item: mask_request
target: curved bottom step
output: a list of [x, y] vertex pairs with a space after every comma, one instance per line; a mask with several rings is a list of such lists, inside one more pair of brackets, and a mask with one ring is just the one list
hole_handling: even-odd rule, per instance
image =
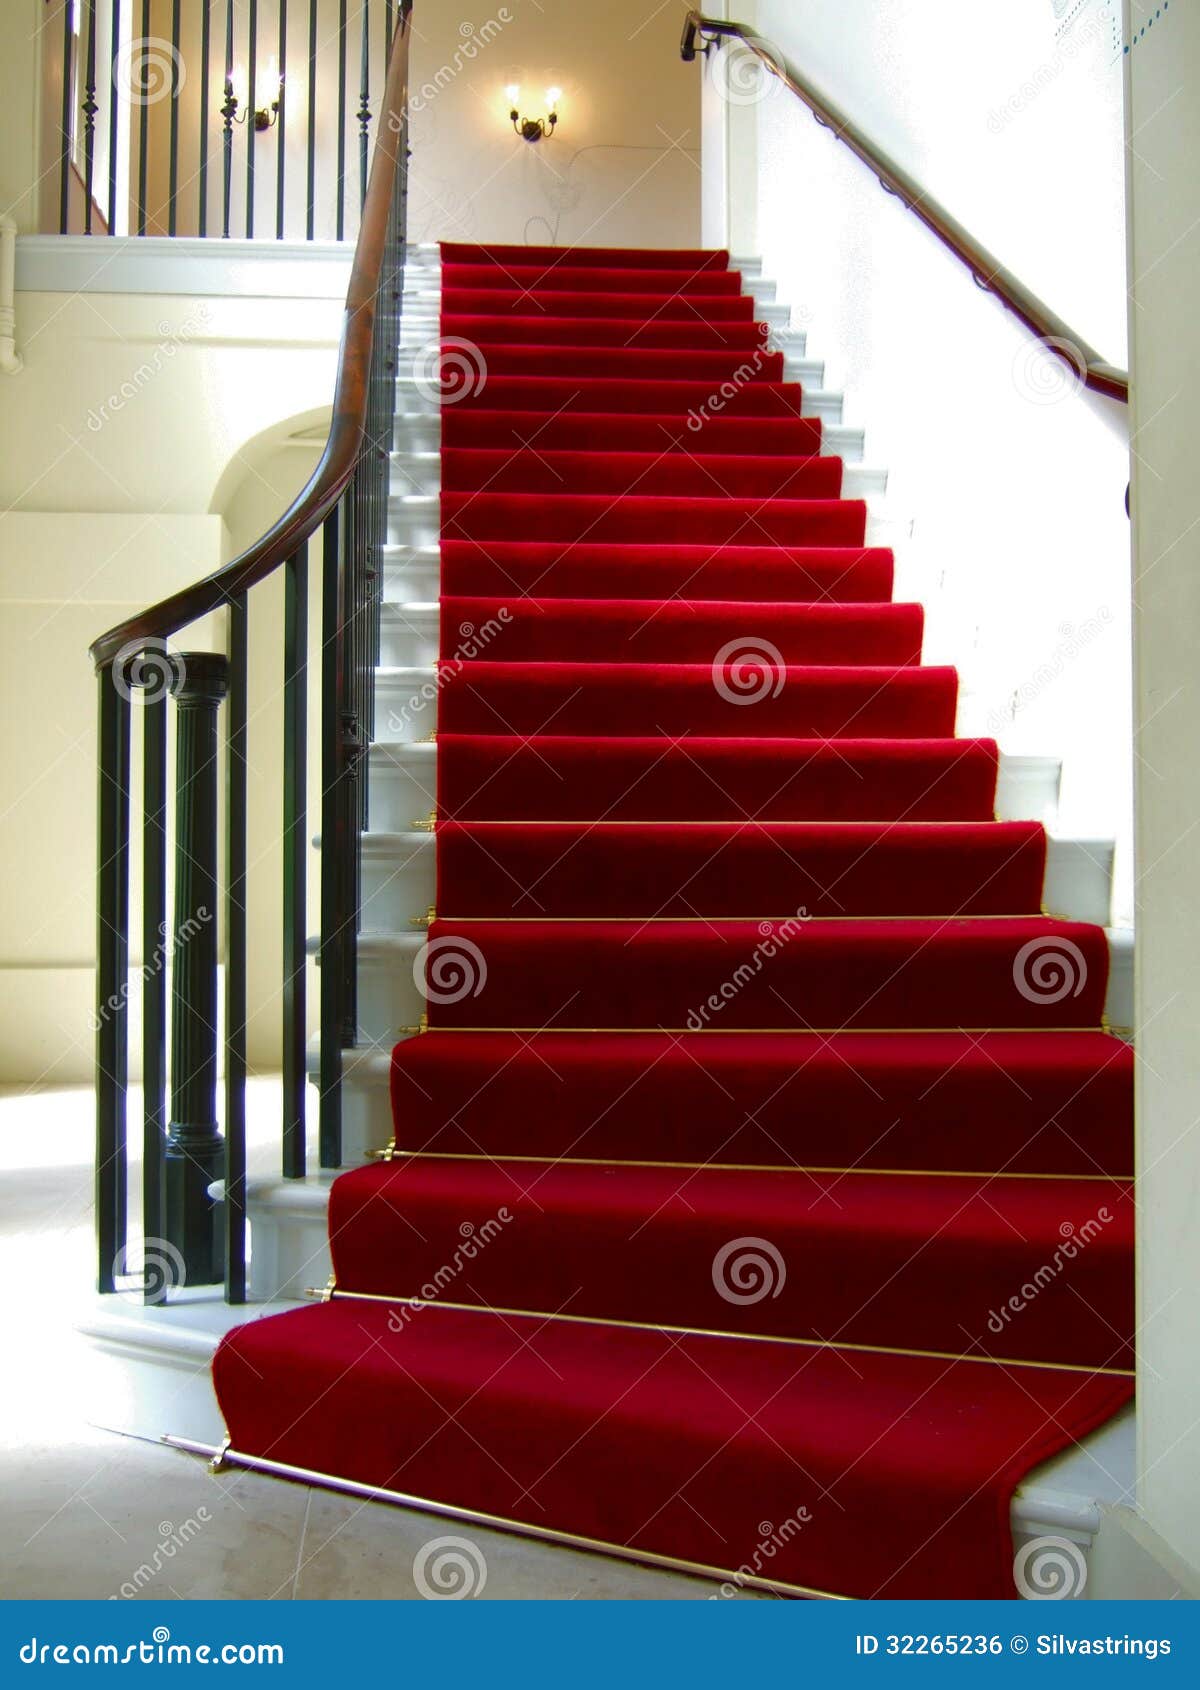
[[1016, 1595], [1008, 1520], [1015, 1486], [1033, 1466], [1115, 1414], [1130, 1398], [1129, 1380], [1046, 1368], [1021, 1368], [633, 1329], [439, 1307], [334, 1301], [232, 1331], [217, 1353], [213, 1374], [234, 1450], [256, 1457], [583, 1540], [731, 1575], [753, 1560], [767, 1529], [778, 1542], [770, 1580], [794, 1594], [869, 1597], [1010, 1597]]

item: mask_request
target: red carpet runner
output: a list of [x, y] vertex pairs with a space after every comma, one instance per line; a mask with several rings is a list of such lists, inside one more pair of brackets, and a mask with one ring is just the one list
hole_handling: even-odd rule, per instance
[[235, 1450], [542, 1530], [799, 1590], [865, 1597], [1012, 1597], [1011, 1494], [1022, 1476], [1129, 1400], [1132, 1335], [1131, 1053], [1101, 1028], [1109, 961], [1103, 931], [1042, 914], [1046, 842], [1040, 825], [995, 821], [996, 746], [954, 738], [957, 674], [921, 665], [922, 609], [892, 602], [892, 555], [866, 544], [865, 506], [841, 497], [843, 477], [723, 254], [443, 247], [443, 335], [471, 343], [487, 377], [445, 387], [442, 417], [442, 669], [438, 708], [438, 910], [426, 958], [429, 1031], [397, 1045], [392, 1066], [396, 1156], [346, 1173], [333, 1185], [330, 1224], [337, 1290], [332, 1302], [236, 1328], [216, 1356], [216, 1382]]

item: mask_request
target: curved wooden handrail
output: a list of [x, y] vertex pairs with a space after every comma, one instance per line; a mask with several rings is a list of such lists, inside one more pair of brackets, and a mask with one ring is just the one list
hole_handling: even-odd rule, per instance
[[272, 527], [236, 558], [217, 571], [108, 630], [88, 650], [97, 670], [110, 663], [125, 649], [164, 640], [200, 618], [228, 604], [272, 574], [313, 535], [340, 498], [354, 471], [366, 426], [370, 361], [378, 291], [386, 248], [388, 227], [404, 129], [403, 118], [407, 100], [407, 52], [412, 0], [403, 0], [393, 41], [372, 164], [354, 256], [340, 336], [331, 425], [321, 458], [308, 482]]
[[1092, 347], [980, 245], [961, 224], [795, 68], [782, 53], [746, 24], [710, 18], [693, 9], [685, 17], [680, 47], [681, 58], [688, 63], [727, 37], [741, 42], [809, 108], [820, 124], [828, 128], [875, 174], [886, 191], [895, 195], [970, 271], [979, 288], [994, 295], [1053, 353], [1066, 363], [1084, 385], [1111, 398], [1128, 402], [1129, 373], [1105, 362]]

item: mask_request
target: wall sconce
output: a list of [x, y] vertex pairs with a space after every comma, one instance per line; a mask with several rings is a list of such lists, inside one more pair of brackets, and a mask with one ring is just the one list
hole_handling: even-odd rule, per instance
[[515, 133], [528, 142], [533, 143], [552, 136], [558, 121], [557, 106], [562, 90], [556, 87], [547, 88], [544, 95], [549, 114], [544, 118], [524, 118], [520, 116], [518, 106], [520, 87], [516, 84], [511, 84], [505, 89], [511, 105], [510, 119]]
[[269, 103], [258, 104], [257, 84], [253, 103], [248, 96], [243, 100], [235, 90], [245, 87], [245, 78], [239, 66], [232, 66], [226, 78], [221, 113], [227, 123], [246, 123], [252, 112], [255, 131], [263, 132], [272, 128], [277, 121], [283, 98], [283, 80], [278, 71], [276, 59], [271, 57], [263, 81], [266, 87], [274, 89], [274, 96]]

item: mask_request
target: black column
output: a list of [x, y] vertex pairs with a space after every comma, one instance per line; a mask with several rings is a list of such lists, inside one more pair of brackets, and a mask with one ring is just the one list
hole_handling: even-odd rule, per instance
[[224, 1144], [216, 1122], [218, 907], [217, 858], [218, 707], [228, 688], [228, 660], [219, 653], [191, 653], [178, 658], [180, 676], [173, 690], [177, 707], [175, 875], [171, 1050], [171, 1115], [164, 1155], [164, 1224], [166, 1239], [182, 1256], [188, 1285], [216, 1283], [224, 1278], [223, 1228], [220, 1211], [208, 1194], [208, 1187], [222, 1176]]

